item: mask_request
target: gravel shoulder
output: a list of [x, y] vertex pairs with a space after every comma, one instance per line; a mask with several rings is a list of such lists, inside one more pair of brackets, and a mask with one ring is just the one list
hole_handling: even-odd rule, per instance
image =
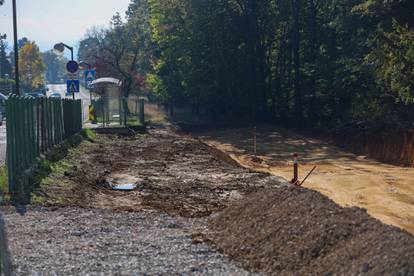
[[25, 216], [21, 216], [13, 211], [3, 209], [14, 266], [15, 275], [190, 275], [249, 275], [251, 274], [238, 267], [230, 260], [204, 244], [192, 242], [192, 232], [203, 231], [206, 226], [205, 219], [194, 219], [174, 218], [156, 211], [127, 212], [98, 209], [66, 208], [51, 209], [38, 207], [30, 209]]

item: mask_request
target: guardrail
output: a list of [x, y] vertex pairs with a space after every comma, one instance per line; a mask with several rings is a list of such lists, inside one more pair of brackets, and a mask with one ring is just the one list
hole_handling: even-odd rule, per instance
[[29, 183], [31, 175], [35, 166], [39, 161], [39, 157], [67, 138], [82, 130], [82, 112], [81, 100], [77, 100], [46, 98], [35, 98], [24, 96], [11, 95], [8, 99], [6, 104], [7, 120], [7, 163], [9, 187], [9, 192], [13, 199], [27, 203], [28, 198], [20, 198], [23, 196], [29, 196], [31, 188]]

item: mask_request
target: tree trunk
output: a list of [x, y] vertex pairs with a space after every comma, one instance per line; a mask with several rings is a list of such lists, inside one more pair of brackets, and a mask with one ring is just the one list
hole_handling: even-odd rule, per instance
[[301, 86], [300, 61], [300, 32], [299, 19], [301, 7], [301, 0], [292, 0], [293, 23], [292, 38], [292, 47], [294, 67], [294, 115], [295, 119], [301, 121], [303, 117], [302, 103]]
[[316, 56], [317, 48], [316, 50], [317, 36], [317, 31], [316, 33], [317, 24], [316, 20], [317, 12], [314, 0], [309, 0], [311, 16], [310, 29], [311, 34], [310, 41], [310, 60], [312, 68], [312, 72], [309, 85], [309, 95], [310, 99], [309, 106], [309, 122], [314, 125], [318, 123], [316, 116], [317, 112], [316, 111], [316, 73], [317, 63], [316, 65], [317, 60]]

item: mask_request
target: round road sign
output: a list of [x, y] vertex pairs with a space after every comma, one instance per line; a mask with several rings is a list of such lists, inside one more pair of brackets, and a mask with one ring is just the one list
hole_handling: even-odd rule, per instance
[[78, 71], [79, 67], [78, 63], [75, 61], [70, 61], [66, 64], [66, 68], [68, 72], [72, 73], [76, 73]]

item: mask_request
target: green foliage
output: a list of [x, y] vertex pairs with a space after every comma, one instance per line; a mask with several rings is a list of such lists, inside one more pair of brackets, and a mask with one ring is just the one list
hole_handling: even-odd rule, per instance
[[7, 167], [5, 166], [1, 166], [0, 169], [0, 194], [7, 194], [8, 190], [8, 174]]
[[89, 129], [83, 129], [80, 134], [76, 134], [69, 138], [63, 143], [57, 146], [50, 152], [46, 154], [46, 158], [42, 159], [36, 168], [33, 178], [34, 186], [36, 187], [35, 191], [31, 195], [31, 204], [43, 204], [52, 200], [55, 203], [63, 202], [64, 198], [55, 198], [51, 199], [44, 196], [39, 190], [39, 188], [52, 184], [64, 185], [64, 183], [56, 183], [56, 181], [61, 181], [53, 177], [49, 177], [50, 174], [63, 176], [65, 172], [69, 170], [73, 165], [66, 161], [65, 158], [68, 155], [69, 151], [77, 151], [76, 147], [83, 142], [90, 142], [95, 140], [97, 133]]
[[119, 78], [122, 82], [123, 93], [126, 98], [132, 93], [139, 95], [146, 92], [146, 75], [151, 67], [151, 59], [152, 49], [148, 7], [145, 0], [132, 0], [126, 16], [127, 22], [118, 14], [112, 17], [109, 29], [95, 30], [90, 30], [86, 36], [80, 43], [79, 58], [89, 63], [94, 64], [99, 75], [108, 76]]
[[[6, 76], [7, 75], [10, 79], [12, 76], [12, 66], [9, 60], [6, 52], [7, 46], [6, 42], [2, 39], [0, 37], [0, 78], [5, 78]], [[1, 37], [1, 33], [0, 35]]]
[[82, 136], [86, 139], [90, 141], [94, 141], [96, 139], [97, 135], [95, 131], [91, 129], [83, 129], [81, 133]]
[[[110, 30], [104, 37], [113, 53], [118, 53], [126, 43], [125, 35], [130, 39], [137, 35], [152, 46], [138, 45], [146, 56], [138, 56], [145, 63], [134, 63], [159, 97], [168, 105], [181, 104], [191, 105], [196, 114], [202, 107], [213, 118], [220, 114], [242, 119], [290, 122], [312, 125], [339, 126], [357, 120], [376, 120], [380, 121], [413, 120], [413, 26], [414, 2], [410, 0], [391, 1], [385, 0], [289, 0], [285, 1], [263, 0], [202, 0], [198, 1], [182, 0], [134, 0], [129, 7], [126, 24], [115, 16]], [[119, 55], [120, 65], [125, 63], [123, 55]], [[131, 56], [125, 55], [128, 61], [134, 60]], [[152, 37], [147, 37], [149, 31]]]
[[15, 81], [11, 79], [4, 79], [0, 78], [0, 85], [11, 85], [9, 84], [14, 85], [15, 83]]
[[408, 104], [414, 102], [414, 30], [408, 28], [400, 25], [395, 19], [393, 23], [393, 28], [391, 32], [383, 33], [382, 36], [377, 38], [377, 44], [373, 51], [367, 56], [367, 63], [372, 64], [377, 75], [377, 81], [385, 91], [389, 92], [396, 102], [401, 102]]
[[52, 50], [43, 53], [43, 61], [47, 69], [46, 68], [46, 72], [45, 79], [50, 83], [60, 83], [65, 77], [66, 71], [65, 66], [67, 62], [66, 58], [57, 56]]

